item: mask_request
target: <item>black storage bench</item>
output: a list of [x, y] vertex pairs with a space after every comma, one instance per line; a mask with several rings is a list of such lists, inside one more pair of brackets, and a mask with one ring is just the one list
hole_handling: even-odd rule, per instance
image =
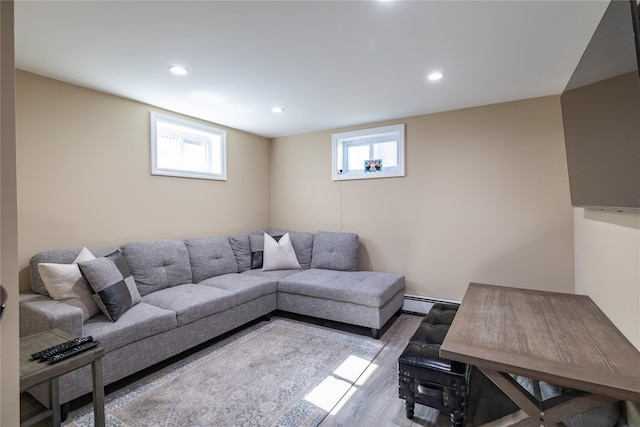
[[458, 305], [437, 303], [433, 306], [409, 341], [408, 345], [398, 359], [399, 385], [399, 397], [405, 400], [406, 415], [409, 419], [413, 418], [416, 403], [432, 407], [450, 415], [452, 426], [462, 426], [466, 415], [469, 370], [468, 365], [440, 358], [439, 350], [442, 343], [457, 311]]

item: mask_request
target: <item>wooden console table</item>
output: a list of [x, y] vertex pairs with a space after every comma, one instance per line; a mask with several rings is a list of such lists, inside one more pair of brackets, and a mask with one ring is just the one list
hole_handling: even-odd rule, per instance
[[[521, 289], [471, 283], [453, 322], [440, 349], [440, 357], [475, 365], [523, 410], [502, 419], [502, 425], [533, 426], [553, 426], [571, 416], [617, 400], [627, 400], [640, 403], [640, 353], [620, 332], [588, 296]], [[509, 373], [570, 388], [573, 392], [543, 401], [529, 394]]]
[[20, 393], [34, 386], [45, 382], [49, 382], [49, 409], [39, 414], [25, 414], [27, 419], [23, 421], [21, 413], [21, 427], [29, 426], [43, 419], [51, 417], [53, 426], [60, 426], [61, 422], [58, 383], [58, 378], [63, 375], [74, 370], [92, 364], [93, 396], [95, 426], [104, 427], [105, 422], [104, 409], [104, 390], [102, 376], [102, 363], [103, 349], [100, 345], [53, 364], [37, 362], [31, 359], [30, 355], [36, 352], [64, 342], [73, 338], [63, 331], [56, 329], [47, 331], [28, 336], [20, 339]]

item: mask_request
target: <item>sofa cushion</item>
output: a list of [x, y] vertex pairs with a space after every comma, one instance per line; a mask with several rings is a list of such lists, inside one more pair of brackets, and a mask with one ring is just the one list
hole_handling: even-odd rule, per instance
[[125, 260], [121, 252], [117, 250], [106, 256], [78, 263], [79, 267], [94, 292], [93, 298], [101, 310], [107, 317], [110, 321], [115, 322], [129, 309], [141, 301], [141, 297]]
[[366, 271], [349, 272], [318, 269], [312, 268], [284, 278], [278, 282], [278, 292], [282, 292], [308, 296], [324, 299], [353, 303], [373, 307], [381, 307], [400, 291], [404, 288], [404, 277], [398, 274]]
[[209, 278], [230, 273], [238, 273], [238, 266], [234, 253], [227, 237], [211, 237], [209, 238], [190, 238], [185, 241], [189, 256], [192, 272], [192, 278], [194, 283], [198, 283]]
[[287, 233], [277, 241], [265, 232], [264, 239], [263, 271], [267, 271], [289, 269], [300, 269], [300, 265], [297, 259], [289, 234]]
[[308, 269], [311, 267], [312, 253], [313, 248], [314, 234], [306, 232], [293, 232], [292, 230], [289, 234], [298, 260], [302, 269]]
[[[29, 264], [29, 268], [31, 279], [31, 287], [34, 292], [46, 296], [50, 296], [38, 271], [38, 264], [45, 263], [72, 264], [81, 252], [81, 248], [76, 249], [65, 249], [46, 251], [35, 254], [30, 260]], [[118, 249], [117, 247], [99, 247], [95, 248], [89, 248], [92, 254], [97, 257], [103, 256], [111, 253]]]
[[240, 274], [245, 275], [249, 275], [266, 278], [277, 282], [282, 279], [292, 275], [300, 272], [300, 269], [290, 270], [282, 270], [264, 271], [260, 268], [261, 269], [251, 269]]
[[161, 241], [139, 242], [126, 244], [121, 248], [138, 287], [139, 292], [143, 296], [160, 289], [193, 282], [188, 251], [184, 241], [172, 240]]
[[239, 305], [265, 295], [271, 294], [277, 292], [277, 281], [269, 278], [246, 274], [228, 274], [226, 275], [213, 277], [200, 283], [200, 284], [232, 292], [236, 297], [236, 304]]
[[165, 309], [176, 312], [178, 326], [182, 326], [210, 315], [232, 308], [236, 305], [236, 298], [235, 294], [225, 290], [199, 284], [184, 284], [156, 291], [143, 297], [143, 301], [149, 304]]
[[255, 230], [255, 231], [233, 235], [228, 237], [231, 246], [237, 261], [238, 267], [238, 272], [243, 272], [251, 269], [251, 249], [249, 237], [251, 235], [262, 235], [264, 231], [260, 230]]
[[100, 314], [88, 320], [83, 326], [83, 336], [91, 336], [103, 346], [106, 352], [122, 347], [128, 344], [177, 327], [176, 313], [172, 311], [161, 308], [141, 302], [130, 309], [122, 315], [118, 321], [114, 323], [108, 322], [104, 315]]
[[78, 263], [84, 261], [95, 259], [96, 257], [85, 247], [71, 264], [43, 263], [38, 263], [38, 271], [50, 296], [57, 301], [61, 301], [79, 308], [83, 311], [83, 320], [85, 321], [101, 311], [93, 298], [93, 292], [79, 268]]
[[314, 234], [311, 264], [311, 268], [344, 271], [355, 271], [357, 268], [357, 263], [359, 244], [359, 240], [358, 235], [354, 233], [332, 232], [318, 232]]

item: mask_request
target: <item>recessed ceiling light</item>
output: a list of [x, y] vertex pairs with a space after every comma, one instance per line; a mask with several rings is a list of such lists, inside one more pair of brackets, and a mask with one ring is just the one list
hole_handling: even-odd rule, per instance
[[169, 71], [174, 74], [179, 75], [183, 75], [187, 74], [189, 70], [186, 68], [182, 66], [173, 65], [175, 66], [169, 66]]
[[284, 112], [284, 108], [278, 106], [274, 106], [276, 107], [273, 107], [271, 111], [274, 113], [280, 113]]
[[442, 79], [444, 75], [442, 72], [441, 72], [438, 71], [430, 73], [427, 77], [427, 79], [431, 81], [436, 81]]

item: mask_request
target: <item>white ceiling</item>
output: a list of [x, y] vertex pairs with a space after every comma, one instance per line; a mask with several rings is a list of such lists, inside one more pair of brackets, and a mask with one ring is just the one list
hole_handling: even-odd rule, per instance
[[[17, 68], [152, 105], [266, 137], [276, 137], [560, 93], [568, 81], [609, 2], [598, 1], [281, 1], [17, 1], [15, 7], [15, 39]], [[174, 64], [185, 65], [191, 72], [185, 76], [170, 75], [168, 67]], [[436, 83], [424, 80], [431, 70], [442, 70], [446, 78]], [[275, 114], [270, 111], [275, 104], [285, 108], [285, 113]]]

